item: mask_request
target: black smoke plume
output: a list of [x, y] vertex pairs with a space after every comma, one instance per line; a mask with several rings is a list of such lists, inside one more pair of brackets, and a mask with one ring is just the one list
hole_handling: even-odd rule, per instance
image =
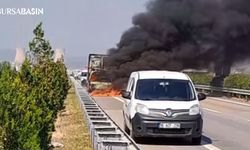
[[174, 70], [178, 71], [189, 68], [196, 69], [212, 69], [216, 72], [217, 66], [227, 66], [228, 69], [234, 64], [250, 57], [250, 0], [152, 0], [147, 5], [147, 11], [134, 16], [132, 20], [133, 26], [123, 34], [116, 48], [113, 48], [108, 51], [109, 56], [108, 61], [109, 71], [114, 86], [120, 88], [127, 79], [130, 73], [137, 70], [148, 70], [152, 69], [159, 70]]

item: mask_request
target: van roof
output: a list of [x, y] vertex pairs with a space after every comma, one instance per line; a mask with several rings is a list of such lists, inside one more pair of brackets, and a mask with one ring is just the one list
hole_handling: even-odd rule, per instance
[[175, 79], [186, 80], [190, 80], [188, 76], [185, 74], [180, 72], [170, 71], [161, 71], [155, 70], [152, 70], [148, 71], [138, 71], [134, 73], [138, 73], [139, 77], [139, 79]]

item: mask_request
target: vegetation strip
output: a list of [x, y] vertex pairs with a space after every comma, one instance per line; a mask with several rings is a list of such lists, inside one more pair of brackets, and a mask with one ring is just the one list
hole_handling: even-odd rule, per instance
[[[231, 88], [239, 89], [250, 90], [250, 74], [247, 74], [242, 73], [238, 74], [232, 74], [226, 77], [224, 81], [224, 87]], [[187, 73], [194, 83], [194, 84], [201, 85], [210, 85], [211, 81], [212, 83], [213, 75], [210, 73]]]
[[80, 103], [76, 94], [74, 88], [70, 88], [68, 96], [65, 102], [65, 107], [59, 114], [56, 123], [55, 122], [56, 130], [52, 136], [52, 141], [55, 142], [62, 143], [63, 147], [59, 148], [55, 148], [55, 150], [67, 150], [71, 149], [78, 150], [92, 150], [90, 138], [88, 131], [87, 126], [83, 119], [83, 114], [82, 110], [80, 106]]
[[44, 37], [44, 32], [42, 28], [42, 24], [40, 23], [33, 32], [35, 36], [29, 44], [30, 49], [22, 66], [15, 68], [10, 63], [6, 62], [0, 64], [0, 132], [0, 149], [11, 150], [46, 150], [50, 149], [51, 135], [54, 128], [54, 123], [58, 112], [63, 108], [63, 104], [69, 89], [69, 82], [65, 65], [62, 60], [58, 62], [53, 62], [53, 56], [54, 52], [49, 43]]

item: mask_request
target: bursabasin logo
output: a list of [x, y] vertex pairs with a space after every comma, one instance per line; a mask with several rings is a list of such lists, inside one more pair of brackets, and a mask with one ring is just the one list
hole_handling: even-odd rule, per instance
[[0, 15], [43, 15], [44, 13], [44, 9], [42, 8], [0, 8]]

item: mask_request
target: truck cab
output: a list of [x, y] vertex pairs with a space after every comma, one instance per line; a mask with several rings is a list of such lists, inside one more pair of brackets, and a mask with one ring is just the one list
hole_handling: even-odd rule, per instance
[[185, 138], [194, 144], [200, 144], [201, 142], [203, 122], [202, 111], [199, 101], [205, 99], [206, 95], [202, 93], [197, 93], [191, 79], [184, 73], [168, 71], [156, 71], [139, 71], [131, 73], [126, 90], [122, 91], [122, 96], [124, 99], [123, 111], [125, 131], [136, 141], [143, 137], [158, 137], [181, 138]]

